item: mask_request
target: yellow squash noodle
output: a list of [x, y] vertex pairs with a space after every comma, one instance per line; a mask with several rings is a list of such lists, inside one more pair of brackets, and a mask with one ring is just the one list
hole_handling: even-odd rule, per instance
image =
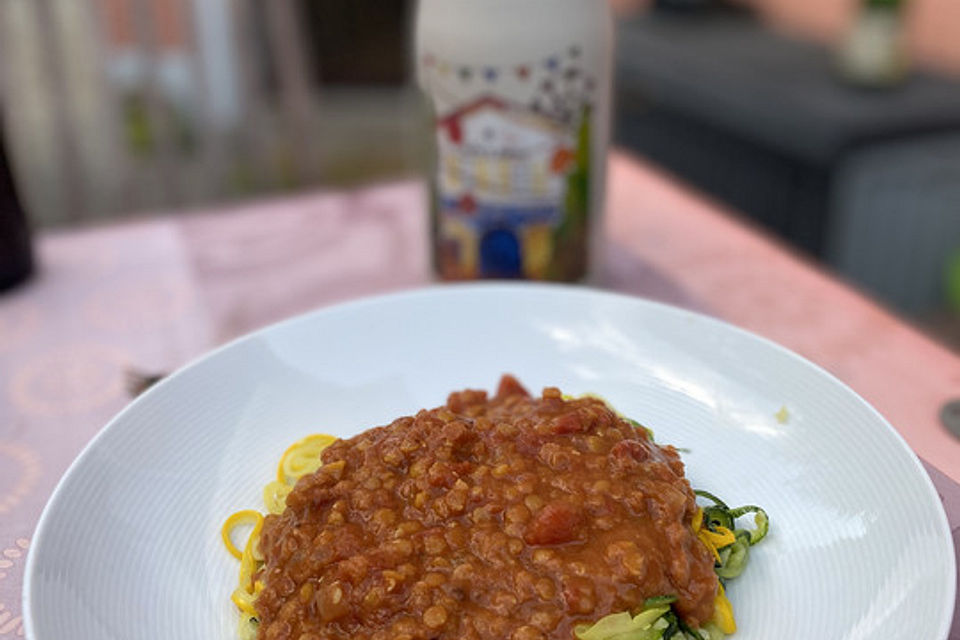
[[259, 553], [259, 537], [263, 524], [263, 515], [257, 514], [259, 518], [254, 528], [249, 537], [241, 558], [239, 581], [240, 588], [244, 589], [249, 593], [254, 593], [254, 576], [259, 567], [262, 557]]
[[710, 551], [716, 560], [720, 560], [719, 549], [723, 548], [734, 543], [736, 540], [734, 533], [725, 527], [720, 526], [716, 527], [718, 532], [713, 532], [703, 527], [703, 512], [702, 508], [698, 508], [694, 515], [692, 522], [692, 529], [696, 533], [698, 538]]
[[[238, 636], [242, 640], [256, 640], [258, 631], [258, 620], [254, 603], [264, 585], [255, 579], [263, 564], [263, 557], [259, 549], [259, 538], [264, 522], [263, 514], [254, 510], [245, 510], [233, 514], [226, 520], [221, 530], [221, 537], [228, 552], [240, 561], [238, 588], [231, 594], [231, 600], [241, 613]], [[337, 439], [332, 436], [317, 434], [309, 436], [291, 445], [282, 455], [277, 471], [277, 479], [264, 486], [263, 497], [267, 513], [279, 515], [285, 510], [287, 497], [298, 479], [314, 472], [323, 464], [319, 454]], [[233, 543], [233, 532], [239, 526], [253, 526], [242, 551]]]
[[713, 621], [724, 633], [729, 635], [736, 632], [736, 624], [731, 603], [725, 594], [724, 585], [718, 584], [718, 592], [715, 601], [715, 605]]
[[226, 520], [221, 530], [221, 535], [223, 542], [229, 553], [239, 560], [242, 560], [243, 553], [234, 544], [232, 538], [232, 533], [236, 527], [244, 525], [252, 525], [254, 529], [249, 538], [246, 546], [249, 546], [250, 540], [256, 535], [258, 535], [263, 522], [263, 517], [259, 512], [252, 510], [245, 510], [233, 514]]
[[286, 499], [293, 487], [291, 485], [277, 481], [269, 482], [264, 488], [263, 493], [263, 498], [265, 506], [268, 512], [272, 514], [279, 515], [285, 510], [286, 504]]
[[277, 481], [286, 484], [291, 484], [291, 480], [295, 481], [305, 475], [315, 472], [322, 464], [320, 457], [321, 452], [337, 439], [331, 436], [318, 434], [309, 436], [290, 446], [282, 456], [277, 473]]
[[231, 595], [231, 601], [245, 614], [255, 616], [256, 612], [253, 605], [254, 598], [254, 594], [248, 592], [242, 588], [237, 588]]
[[238, 631], [238, 640], [257, 640], [259, 625], [256, 616], [244, 615], [241, 619]]
[[[702, 508], [697, 508], [692, 521], [692, 528], [700, 541], [709, 549], [716, 560], [720, 561], [719, 549], [734, 543], [736, 539], [732, 531], [724, 527], [717, 527], [718, 532], [712, 532], [703, 527], [703, 521], [704, 513]], [[722, 582], [718, 586], [718, 592], [715, 598], [713, 622], [726, 634], [733, 634], [736, 630], [736, 625], [732, 605], [727, 597]]]
[[720, 526], [717, 532], [713, 532], [705, 528], [701, 528], [697, 533], [698, 538], [705, 544], [712, 553], [716, 560], [720, 560], [719, 550], [734, 543], [736, 539], [732, 531], [724, 527]]
[[698, 507], [693, 517], [692, 522], [692, 528], [695, 533], [699, 532], [702, 526], [703, 518], [703, 508]]

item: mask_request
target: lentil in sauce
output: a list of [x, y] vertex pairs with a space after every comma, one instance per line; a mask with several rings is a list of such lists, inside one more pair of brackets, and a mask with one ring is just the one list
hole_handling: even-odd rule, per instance
[[648, 597], [676, 595], [675, 609], [689, 624], [698, 625], [711, 617], [718, 585], [711, 554], [690, 529], [696, 503], [676, 450], [654, 444], [647, 435], [596, 398], [564, 399], [558, 389], [546, 388], [540, 398], [531, 397], [515, 379], [505, 375], [494, 398], [474, 389], [451, 394], [445, 406], [421, 412], [332, 445], [322, 453], [323, 467], [298, 481], [281, 516], [267, 516], [259, 543], [266, 562], [258, 578], [265, 584], [255, 604], [260, 619], [259, 640], [572, 640], [574, 625], [593, 622], [611, 613], [639, 609]]

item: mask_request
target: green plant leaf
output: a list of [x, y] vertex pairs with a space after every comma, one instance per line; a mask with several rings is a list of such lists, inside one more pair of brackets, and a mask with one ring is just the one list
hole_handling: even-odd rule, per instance
[[958, 247], [948, 259], [946, 271], [946, 285], [947, 301], [950, 308], [954, 311], [960, 313], [960, 247]]

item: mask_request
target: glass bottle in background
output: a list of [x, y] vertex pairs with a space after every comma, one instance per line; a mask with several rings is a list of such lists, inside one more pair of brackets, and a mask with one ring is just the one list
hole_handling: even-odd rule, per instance
[[865, 0], [840, 53], [840, 68], [846, 80], [855, 85], [874, 88], [894, 87], [905, 79], [908, 70], [908, 56], [906, 48], [903, 14], [904, 0]]
[[417, 77], [430, 105], [434, 151], [431, 190], [434, 265], [442, 279], [507, 278], [570, 281], [583, 280], [598, 252], [610, 119], [613, 19], [607, 0], [420, 0], [417, 18]]
[[0, 112], [0, 292], [8, 289], [25, 280], [33, 271], [33, 258], [28, 227], [25, 214], [15, 187], [7, 148], [5, 142], [2, 116]]

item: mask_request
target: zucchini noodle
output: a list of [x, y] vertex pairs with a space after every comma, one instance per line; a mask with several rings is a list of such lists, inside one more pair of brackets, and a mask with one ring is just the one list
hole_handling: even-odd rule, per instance
[[[692, 528], [697, 537], [714, 557], [714, 570], [718, 577], [718, 590], [714, 603], [714, 616], [699, 629], [693, 629], [679, 617], [671, 606], [677, 596], [667, 595], [648, 599], [634, 616], [629, 611], [609, 615], [590, 625], [582, 625], [574, 630], [578, 640], [720, 640], [736, 632], [736, 624], [731, 603], [726, 595], [726, 582], [741, 575], [746, 567], [749, 556], [749, 548], [764, 539], [769, 530], [769, 520], [765, 511], [759, 507], [751, 505], [732, 509], [720, 499], [707, 491], [694, 491], [695, 495], [713, 503], [705, 507], [699, 507], [693, 517]], [[600, 396], [593, 396], [605, 402], [609, 408], [632, 424], [634, 428], [645, 433], [650, 441], [654, 440], [653, 430], [618, 412]], [[736, 528], [736, 520], [753, 512], [755, 528], [751, 529]]]
[[[705, 507], [699, 507], [693, 517], [692, 528], [697, 537], [715, 558], [714, 567], [719, 583], [714, 605], [714, 616], [699, 629], [693, 629], [678, 616], [671, 606], [677, 597], [668, 595], [648, 599], [638, 613], [622, 612], [606, 616], [592, 625], [583, 625], [574, 629], [578, 640], [721, 640], [737, 630], [732, 606], [726, 595], [725, 586], [728, 581], [741, 575], [746, 567], [750, 548], [765, 538], [769, 529], [769, 520], [765, 510], [753, 505], [730, 509], [721, 499], [706, 491], [695, 491], [695, 495], [713, 503]], [[736, 528], [736, 520], [750, 513], [754, 514], [754, 529]]]
[[[240, 613], [238, 636], [241, 640], [256, 640], [259, 621], [254, 602], [264, 585], [256, 578], [263, 566], [264, 559], [259, 549], [259, 538], [264, 522], [264, 515], [254, 510], [243, 510], [230, 515], [222, 526], [221, 537], [226, 550], [240, 562], [238, 585], [229, 597]], [[276, 479], [264, 486], [263, 499], [267, 513], [277, 515], [284, 511], [287, 497], [300, 477], [314, 473], [322, 465], [321, 452], [337, 440], [333, 436], [317, 434], [308, 436], [290, 446], [283, 454], [278, 465]], [[241, 550], [234, 542], [234, 535], [237, 529], [244, 526], [252, 528]]]

